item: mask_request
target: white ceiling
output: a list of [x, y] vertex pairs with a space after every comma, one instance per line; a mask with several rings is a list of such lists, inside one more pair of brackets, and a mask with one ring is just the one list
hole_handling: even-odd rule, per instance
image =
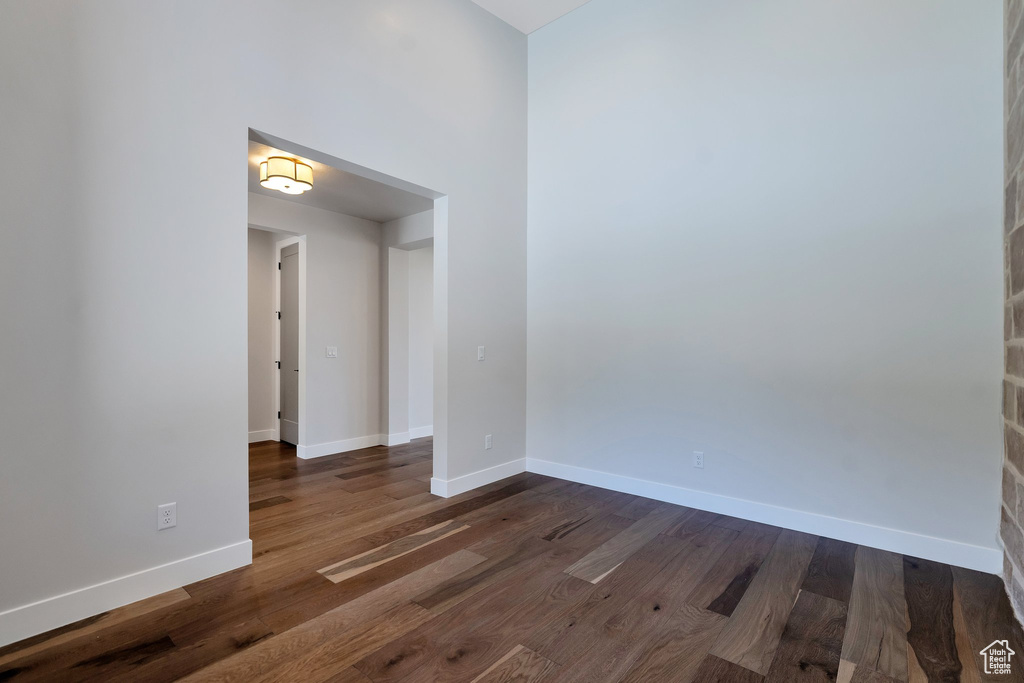
[[[249, 141], [249, 191], [255, 193], [383, 223], [402, 217], [433, 209], [433, 200], [311, 160], [275, 148], [258, 142]], [[278, 191], [265, 189], [259, 183], [259, 164], [269, 156], [275, 155], [286, 156], [299, 159], [313, 168], [314, 182], [313, 189], [301, 195], [288, 195]]]
[[477, 4], [524, 33], [528, 34], [583, 5], [590, 0], [472, 0]]

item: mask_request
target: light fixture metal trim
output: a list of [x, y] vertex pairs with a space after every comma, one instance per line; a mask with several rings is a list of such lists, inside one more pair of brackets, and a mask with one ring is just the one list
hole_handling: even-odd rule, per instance
[[293, 158], [277, 156], [272, 156], [259, 164], [260, 184], [266, 188], [280, 191], [287, 194], [299, 195], [313, 188], [313, 174], [311, 166]]

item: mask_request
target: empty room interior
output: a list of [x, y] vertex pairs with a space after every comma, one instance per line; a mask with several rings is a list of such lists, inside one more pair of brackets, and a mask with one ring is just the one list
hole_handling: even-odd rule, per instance
[[1024, 682], [1024, 0], [222, 0], [0, 0], [0, 223], [9, 252], [1, 276], [0, 681], [591, 682]]

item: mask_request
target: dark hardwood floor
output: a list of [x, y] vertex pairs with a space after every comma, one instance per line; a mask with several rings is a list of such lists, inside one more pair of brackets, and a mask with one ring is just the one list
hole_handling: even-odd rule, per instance
[[271, 442], [251, 446], [251, 529], [255, 564], [0, 649], [0, 681], [374, 681], [848, 681], [852, 682], [1021, 680], [1024, 663], [1013, 661], [1014, 675], [986, 676], [979, 651], [994, 640], [1005, 640], [1024, 659], [1024, 640], [997, 577], [800, 533], [536, 475], [520, 475], [447, 500], [429, 495], [431, 439], [399, 447], [380, 447], [307, 461], [297, 461], [291, 448]]

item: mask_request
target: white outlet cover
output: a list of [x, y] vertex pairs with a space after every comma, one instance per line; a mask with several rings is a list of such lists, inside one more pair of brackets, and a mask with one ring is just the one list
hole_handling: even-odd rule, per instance
[[485, 449], [492, 449], [493, 445], [493, 442], [492, 435], [486, 435], [485, 438]]
[[174, 527], [176, 526], [176, 503], [171, 503], [158, 506], [157, 529], [162, 530]]
[[694, 467], [702, 469], [704, 468], [704, 452], [693, 451]]

